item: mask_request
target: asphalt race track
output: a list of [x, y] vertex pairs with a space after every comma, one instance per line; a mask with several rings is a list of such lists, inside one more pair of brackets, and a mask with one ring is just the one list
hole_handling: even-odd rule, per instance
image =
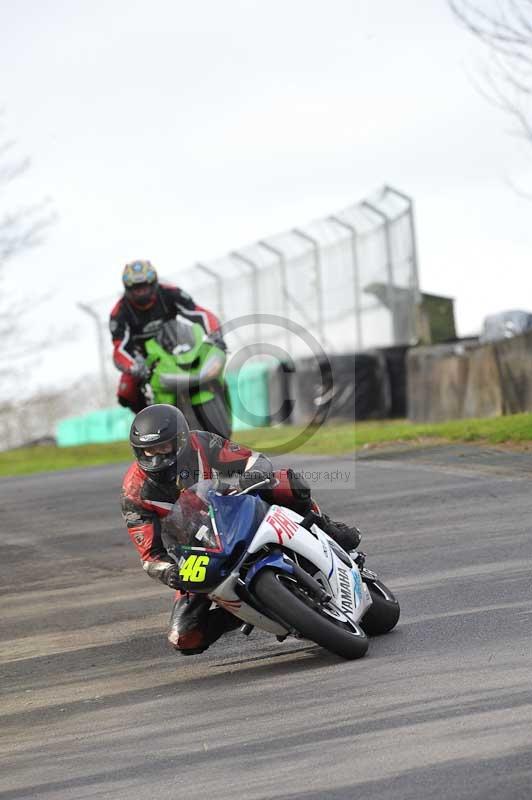
[[[529, 800], [532, 796], [532, 458], [455, 450], [419, 458], [394, 454], [361, 460], [356, 467], [356, 493], [351, 480], [313, 475], [316, 496], [333, 516], [360, 523], [369, 566], [379, 571], [401, 600], [402, 617], [396, 632], [372, 641], [367, 658], [345, 663], [306, 642], [276, 640], [255, 631], [248, 639], [235, 631], [202, 655], [184, 659], [167, 648], [164, 632], [172, 593], [143, 574], [122, 525], [117, 501], [123, 466], [0, 481], [2, 612], [1, 616], [0, 799], [79, 800], [159, 800], [186, 798], [308, 800], [392, 800], [463, 799]], [[354, 469], [352, 459], [291, 460], [313, 472]]]

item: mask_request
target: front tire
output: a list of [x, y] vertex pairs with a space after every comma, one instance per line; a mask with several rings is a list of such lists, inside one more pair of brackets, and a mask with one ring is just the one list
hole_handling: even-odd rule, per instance
[[194, 406], [194, 412], [197, 417], [199, 422], [203, 429], [219, 435], [226, 439], [230, 439], [232, 432], [231, 418], [226, 405], [222, 394], [217, 392], [214, 398], [202, 404]]
[[313, 606], [311, 598], [306, 597], [300, 586], [283, 573], [277, 573], [270, 569], [263, 569], [254, 580], [253, 587], [254, 593], [266, 609], [271, 609], [279, 619], [299, 633], [305, 638], [346, 659], [356, 659], [364, 656], [368, 648], [368, 640], [364, 632], [333, 620], [330, 616], [320, 614], [319, 610]]
[[367, 586], [372, 598], [372, 604], [360, 622], [360, 626], [368, 636], [377, 636], [385, 634], [392, 630], [396, 625], [399, 619], [400, 613], [400, 607], [398, 602], [390, 591], [380, 581], [374, 583], [366, 580]]

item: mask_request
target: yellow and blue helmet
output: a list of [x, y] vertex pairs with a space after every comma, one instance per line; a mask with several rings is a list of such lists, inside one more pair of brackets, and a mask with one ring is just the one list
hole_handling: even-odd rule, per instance
[[151, 307], [154, 303], [156, 298], [158, 281], [157, 273], [149, 260], [136, 260], [125, 265], [122, 275], [122, 279], [125, 289], [126, 296], [131, 303], [138, 308], [143, 309]]

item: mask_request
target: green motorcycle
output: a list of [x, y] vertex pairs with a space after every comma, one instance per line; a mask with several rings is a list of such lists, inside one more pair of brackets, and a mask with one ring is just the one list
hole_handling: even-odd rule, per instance
[[226, 359], [226, 353], [213, 343], [200, 324], [186, 324], [179, 320], [171, 320], [163, 324], [155, 336], [145, 341], [146, 363], [150, 371], [150, 377], [143, 388], [148, 404], [165, 403], [177, 406], [184, 414], [192, 428], [207, 430], [229, 439], [232, 432], [232, 418], [229, 394], [223, 375]]

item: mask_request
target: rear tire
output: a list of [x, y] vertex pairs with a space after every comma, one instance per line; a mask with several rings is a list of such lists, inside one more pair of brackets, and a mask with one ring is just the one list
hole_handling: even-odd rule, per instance
[[356, 630], [344, 623], [336, 622], [330, 617], [322, 614], [310, 604], [311, 600], [306, 601], [302, 590], [296, 594], [298, 584], [293, 584], [295, 590], [291, 589], [284, 573], [277, 573], [270, 569], [263, 569], [254, 580], [253, 591], [262, 604], [273, 611], [277, 617], [305, 638], [346, 659], [356, 659], [365, 655], [369, 643], [364, 631]]
[[199, 422], [203, 429], [219, 435], [226, 439], [231, 438], [232, 430], [231, 419], [222, 395], [217, 393], [213, 399], [194, 407], [194, 412]]
[[373, 601], [370, 607], [360, 622], [360, 626], [368, 636], [377, 636], [385, 634], [392, 630], [396, 625], [399, 619], [400, 613], [400, 607], [398, 602], [387, 588], [383, 586], [388, 597], [384, 597], [377, 584], [366, 582]]

